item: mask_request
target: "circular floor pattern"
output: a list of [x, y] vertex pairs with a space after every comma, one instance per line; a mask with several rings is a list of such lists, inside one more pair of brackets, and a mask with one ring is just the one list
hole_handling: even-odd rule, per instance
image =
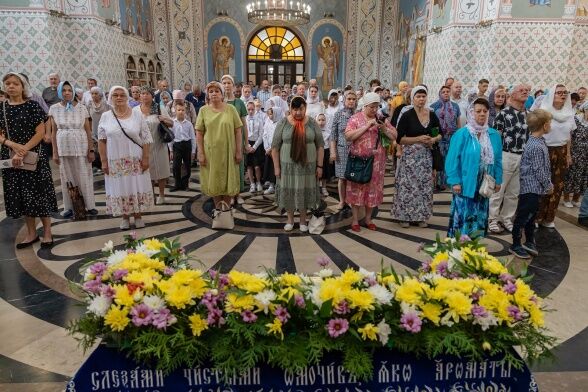
[[[167, 204], [155, 207], [143, 217], [148, 227], [137, 232], [140, 236], [179, 237], [184, 247], [196, 257], [203, 267], [228, 271], [233, 268], [254, 271], [262, 267], [274, 268], [279, 272], [312, 272], [317, 270], [316, 258], [328, 255], [339, 270], [362, 267], [376, 271], [382, 262], [393, 265], [397, 270], [415, 270], [427, 256], [416, 251], [420, 243], [433, 241], [437, 233], [444, 233], [449, 216], [450, 193], [435, 194], [434, 214], [427, 229], [415, 227], [403, 229], [389, 217], [394, 191], [393, 177], [386, 176], [384, 202], [372, 215], [378, 229], [373, 232], [363, 228], [359, 234], [349, 230], [351, 215], [350, 210], [336, 210], [336, 183], [329, 185], [330, 196], [323, 199], [321, 207], [325, 212], [327, 223], [324, 233], [319, 236], [302, 233], [296, 229], [291, 233], [284, 233], [285, 214], [274, 205], [274, 195], [243, 193], [244, 203], [235, 208], [235, 231], [215, 231], [210, 228], [212, 201], [199, 192], [197, 171], [189, 191], [167, 194]], [[27, 382], [54, 380], [70, 376], [83, 359], [70, 338], [65, 336], [63, 328], [83, 311], [78, 298], [69, 289], [69, 282], [81, 279], [80, 268], [87, 260], [98, 256], [104, 243], [110, 239], [119, 247], [123, 241], [123, 233], [118, 229], [119, 219], [101, 215], [85, 221], [69, 221], [56, 216], [53, 222], [55, 245], [52, 249], [40, 249], [38, 244], [32, 249], [16, 252], [15, 245], [22, 221], [5, 218], [0, 221], [2, 247], [0, 251], [0, 314], [28, 320], [27, 330], [49, 331], [56, 336], [51, 342], [43, 341], [50, 348], [71, 350], [71, 360], [63, 365], [38, 353], [38, 342], [19, 333], [19, 323], [11, 324], [10, 332], [2, 331], [0, 337], [0, 363], [26, 376]], [[551, 294], [566, 277], [570, 262], [570, 254], [563, 238], [555, 231], [539, 230], [537, 236], [541, 256], [533, 260], [528, 269], [536, 276], [532, 286], [543, 296]], [[498, 257], [507, 257], [510, 238], [505, 236], [491, 236], [485, 240], [489, 250]], [[104, 209], [104, 188], [98, 181], [96, 191], [98, 208]], [[9, 377], [0, 372], [0, 383], [22, 382]], [[11, 344], [4, 344], [12, 337]]]

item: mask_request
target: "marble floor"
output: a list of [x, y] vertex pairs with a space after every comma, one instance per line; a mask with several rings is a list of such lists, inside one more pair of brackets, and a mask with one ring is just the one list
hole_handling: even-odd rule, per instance
[[[392, 221], [389, 212], [394, 192], [393, 177], [386, 177], [384, 204], [375, 213], [376, 232], [363, 229], [359, 234], [349, 230], [351, 216], [349, 210], [335, 211], [336, 183], [329, 185], [330, 196], [323, 199], [327, 213], [327, 227], [321, 236], [312, 236], [295, 230], [287, 235], [282, 229], [286, 217], [273, 206], [273, 196], [246, 193], [242, 195], [245, 201], [237, 210], [235, 231], [223, 232], [210, 229], [211, 200], [199, 193], [198, 174], [195, 170], [189, 190], [167, 194], [165, 205], [156, 206], [144, 217], [147, 227], [138, 231], [138, 236], [156, 236], [179, 237], [182, 243], [205, 268], [212, 267], [227, 271], [233, 268], [254, 272], [263, 266], [283, 271], [311, 272], [317, 269], [316, 258], [328, 255], [339, 269], [363, 267], [369, 269], [378, 269], [381, 262], [394, 265], [398, 270], [414, 270], [426, 255], [417, 251], [419, 244], [434, 239], [437, 232], [445, 232], [448, 219], [451, 195], [447, 192], [435, 194], [434, 215], [426, 230], [415, 226], [405, 229]], [[38, 244], [29, 249], [17, 250], [14, 245], [24, 237], [23, 221], [7, 218], [0, 203], [0, 391], [63, 391], [66, 383], [85, 358], [74, 339], [66, 335], [64, 328], [84, 311], [77, 296], [71, 289], [71, 282], [81, 279], [80, 268], [84, 261], [97, 255], [105, 242], [112, 239], [115, 244], [123, 243], [123, 233], [118, 229], [119, 219], [104, 215], [104, 190], [102, 177], [95, 177], [95, 187], [100, 215], [78, 222], [63, 219], [57, 214], [52, 221], [56, 244], [52, 249], [40, 249]], [[577, 225], [577, 209], [568, 209], [562, 206], [556, 220], [556, 230], [540, 229], [537, 234], [540, 256], [532, 260], [528, 268], [535, 276], [532, 286], [557, 311], [547, 314], [547, 325], [560, 340], [554, 350], [557, 359], [552, 363], [544, 363], [533, 366], [541, 391], [588, 391], [588, 291], [584, 287], [588, 274], [588, 230]], [[486, 243], [493, 254], [508, 259], [509, 235], [489, 236]]]

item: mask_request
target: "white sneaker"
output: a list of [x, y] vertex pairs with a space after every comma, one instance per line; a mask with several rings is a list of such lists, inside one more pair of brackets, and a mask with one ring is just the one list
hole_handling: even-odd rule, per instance
[[289, 232], [293, 230], [294, 226], [293, 224], [288, 223], [284, 226], [284, 230], [287, 232]]
[[250, 186], [249, 192], [251, 193], [255, 193], [256, 191], [256, 186], [253, 182]]
[[130, 223], [129, 219], [122, 219], [120, 226], [119, 226], [121, 230], [128, 230], [130, 227]]
[[574, 208], [574, 204], [570, 201], [564, 201], [563, 204], [565, 207], [570, 208]]
[[145, 227], [145, 223], [144, 222], [141, 218], [137, 218], [136, 220], [135, 218], [135, 228], [140, 229]]
[[572, 201], [573, 206], [574, 206], [579, 208], [581, 206], [581, 202], [579, 201], [575, 202], [577, 201]]
[[165, 204], [166, 200], [165, 201], [165, 197], [161, 196], [159, 196], [156, 203], [157, 205], [161, 205]]
[[308, 230], [309, 230], [307, 225], [300, 224], [300, 231], [303, 232], [308, 232]]
[[495, 234], [499, 234], [503, 232], [503, 229], [500, 224], [496, 221], [491, 221], [488, 228], [491, 233]]
[[258, 182], [256, 186], [257, 188], [257, 192], [261, 192], [263, 191], [263, 187], [261, 183]]
[[542, 222], [541, 225], [542, 226], [546, 228], [555, 228], [555, 226], [554, 222]]
[[273, 185], [271, 185], [264, 191], [264, 195], [266, 195], [273, 194], [275, 191], [275, 189]]

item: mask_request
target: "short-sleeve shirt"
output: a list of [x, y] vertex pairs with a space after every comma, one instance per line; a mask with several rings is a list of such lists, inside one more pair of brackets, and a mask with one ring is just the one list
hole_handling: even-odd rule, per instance
[[[39, 104], [33, 100], [29, 100], [24, 103], [17, 105], [11, 105], [6, 101], [0, 105], [0, 129], [5, 130], [8, 125], [8, 134], [5, 135], [12, 141], [19, 144], [25, 145], [29, 140], [35, 136], [37, 126], [47, 120], [47, 116]], [[9, 159], [9, 153], [10, 149], [4, 145], [0, 149], [2, 159]], [[33, 151], [38, 151], [38, 146], [33, 148]], [[4, 122], [5, 116], [8, 124]], [[6, 114], [3, 113], [6, 108]]]
[[80, 103], [67, 110], [65, 106], [60, 103], [51, 106], [49, 110], [49, 114], [53, 119], [57, 127], [57, 147], [59, 156], [86, 156], [88, 149], [88, 138], [84, 128], [85, 121], [90, 117], [86, 106]]
[[498, 113], [494, 121], [494, 128], [501, 133], [502, 137], [503, 145], [502, 147], [503, 151], [521, 155], [529, 136], [529, 132], [526, 121], [526, 110], [520, 111], [510, 106], [506, 106], [503, 110]]
[[429, 112], [429, 122], [425, 128], [422, 123], [421, 123], [414, 108], [410, 108], [407, 112], [403, 114], [398, 123], [397, 131], [398, 133], [397, 140], [398, 144], [403, 137], [416, 137], [426, 135], [432, 136], [432, 131], [434, 127], [440, 128], [439, 120], [436, 114], [432, 111]]

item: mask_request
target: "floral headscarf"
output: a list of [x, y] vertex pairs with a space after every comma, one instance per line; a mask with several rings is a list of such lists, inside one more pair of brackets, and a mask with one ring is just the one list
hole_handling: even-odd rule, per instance
[[439, 99], [437, 102], [439, 106], [435, 113], [439, 119], [441, 131], [444, 136], [454, 131], [453, 127], [456, 122], [456, 113], [451, 99], [443, 100], [441, 93], [444, 88], [447, 87], [442, 87], [439, 91]]
[[474, 108], [476, 103], [480, 103], [482, 100], [487, 102], [486, 98], [477, 98], [468, 106], [467, 120], [467, 124], [466, 126], [472, 136], [477, 138], [481, 146], [481, 161], [488, 166], [494, 163], [494, 151], [489, 137], [488, 128], [489, 130], [488, 121], [482, 126], [475, 121]]

